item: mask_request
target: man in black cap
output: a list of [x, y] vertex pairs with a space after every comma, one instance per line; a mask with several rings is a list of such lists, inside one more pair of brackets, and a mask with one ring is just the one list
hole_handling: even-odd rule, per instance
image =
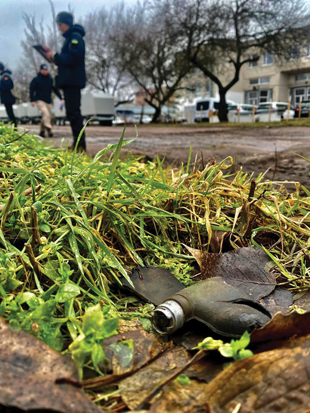
[[30, 86], [30, 100], [33, 107], [36, 104], [42, 116], [40, 136], [45, 138], [45, 130], [47, 130], [48, 136], [51, 137], [53, 136], [52, 130], [51, 117], [51, 109], [52, 97], [51, 99], [52, 90], [62, 101], [62, 97], [60, 91], [54, 86], [52, 77], [49, 74], [48, 67], [45, 63], [40, 66], [40, 71], [36, 77], [31, 81]]
[[1, 103], [3, 103], [6, 109], [7, 114], [11, 122], [14, 124], [15, 128], [17, 127], [17, 121], [13, 111], [13, 104], [14, 104], [16, 100], [11, 91], [14, 87], [14, 85], [11, 76], [12, 72], [4, 67], [3, 63], [0, 63], [0, 87], [1, 99]]
[[[73, 14], [66, 12], [61, 12], [57, 15], [56, 20], [59, 30], [65, 38], [64, 44], [60, 53], [55, 53], [48, 51], [47, 56], [54, 61], [58, 68], [58, 74], [56, 82], [56, 86], [63, 89], [65, 100], [66, 113], [71, 125], [74, 138], [74, 146], [78, 139], [80, 132], [83, 127], [83, 118], [80, 111], [81, 101], [81, 90], [86, 86], [85, 59], [85, 44], [83, 38], [85, 34], [84, 28], [77, 24], [73, 24]], [[82, 134], [78, 147], [86, 151], [85, 133]]]

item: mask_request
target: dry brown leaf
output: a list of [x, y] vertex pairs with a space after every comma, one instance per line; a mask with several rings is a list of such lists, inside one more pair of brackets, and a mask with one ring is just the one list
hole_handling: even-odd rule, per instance
[[302, 293], [298, 294], [294, 297], [295, 301], [294, 300], [294, 305], [301, 308], [306, 311], [310, 311], [310, 292], [309, 290]]
[[296, 311], [288, 315], [282, 315], [281, 313], [277, 313], [265, 326], [252, 332], [251, 337], [251, 344], [274, 342], [281, 340], [287, 340], [293, 338], [293, 339], [310, 334], [310, 312], [302, 314], [298, 314]]
[[[183, 367], [192, 357], [191, 353], [182, 348], [178, 348], [163, 354], [150, 364], [140, 370], [134, 375], [123, 380], [119, 383], [119, 387], [123, 400], [130, 409], [136, 409], [154, 389], [161, 383], [175, 373], [176, 369]], [[176, 387], [185, 391], [186, 396], [189, 389], [192, 394], [200, 393], [200, 389], [204, 388], [201, 382], [209, 382], [220, 373], [222, 372], [225, 359], [216, 352], [212, 352], [198, 362], [194, 364], [183, 373], [190, 378], [199, 379], [192, 382], [190, 387], [186, 386]], [[169, 404], [176, 395], [169, 395], [169, 392], [172, 391], [173, 384], [168, 384], [163, 391], [169, 399]], [[178, 411], [179, 404], [176, 404], [173, 411]], [[152, 403], [156, 402], [157, 398], [152, 399]]]
[[289, 307], [293, 305], [294, 298], [292, 293], [286, 287], [276, 286], [275, 290], [269, 295], [261, 299], [260, 302], [263, 305], [270, 311], [272, 315], [274, 315], [279, 312], [283, 314], [288, 314], [292, 311]]
[[310, 360], [310, 339], [301, 345], [293, 349], [282, 349], [265, 352], [237, 362], [230, 366], [219, 375], [205, 388], [204, 401], [210, 405], [212, 413], [231, 413], [240, 402], [242, 413], [270, 413], [274, 412], [289, 413], [307, 412], [310, 407], [310, 382], [309, 378]]
[[200, 268], [201, 274], [201, 278], [205, 279], [218, 276], [224, 278], [227, 283], [246, 292], [256, 301], [270, 294], [275, 288], [276, 282], [275, 275], [268, 272], [274, 265], [267, 255], [262, 249], [247, 247], [221, 254], [206, 253], [199, 250], [187, 247], [189, 251], [195, 258]]
[[207, 386], [205, 383], [201, 383], [197, 381], [192, 381], [187, 385], [181, 385], [175, 381], [168, 385], [158, 397], [152, 405], [149, 411], [151, 413], [210, 413], [209, 405], [205, 400], [205, 390]]
[[71, 413], [93, 413], [102, 412], [86, 395], [81, 388], [77, 369], [71, 360], [63, 356], [41, 341], [25, 331], [13, 332], [3, 318], [0, 319], [0, 405], [15, 407], [25, 410], [52, 410], [56, 412]]
[[224, 240], [228, 237], [229, 233], [229, 232], [214, 230], [212, 232], [210, 244], [210, 248], [213, 254], [214, 253], [220, 253], [222, 250], [222, 246], [224, 242]]
[[167, 378], [174, 373], [175, 369], [182, 367], [190, 360], [191, 356], [186, 350], [179, 348], [165, 353], [159, 357], [153, 362], [140, 370], [134, 375], [123, 380], [119, 384], [119, 388], [121, 391], [122, 399], [130, 409], [135, 409], [161, 381]]

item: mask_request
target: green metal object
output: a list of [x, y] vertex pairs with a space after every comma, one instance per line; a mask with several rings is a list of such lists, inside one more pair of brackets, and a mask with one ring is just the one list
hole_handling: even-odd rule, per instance
[[135, 268], [130, 278], [134, 286], [134, 289], [126, 279], [122, 278], [122, 283], [124, 288], [137, 295], [144, 300], [154, 304], [157, 306], [162, 303], [170, 297], [186, 287], [179, 281], [167, 270], [163, 268], [150, 266], [150, 267]]
[[179, 328], [186, 322], [192, 319], [195, 319], [205, 324], [220, 335], [232, 337], [240, 337], [246, 331], [251, 332], [253, 329], [261, 327], [271, 320], [271, 313], [264, 307], [255, 301], [243, 291], [228, 284], [221, 277], [215, 277], [198, 283], [182, 290], [177, 293], [156, 308], [152, 321], [154, 327], [158, 333], [165, 334], [171, 334]]

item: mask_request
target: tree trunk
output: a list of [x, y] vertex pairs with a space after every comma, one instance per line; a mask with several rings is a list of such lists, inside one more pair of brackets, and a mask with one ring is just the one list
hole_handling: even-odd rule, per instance
[[151, 123], [155, 123], [158, 122], [159, 119], [161, 114], [161, 107], [156, 107], [155, 110], [155, 112], [152, 119]]
[[222, 89], [219, 90], [220, 99], [218, 115], [220, 122], [228, 122], [228, 113], [226, 101], [226, 90]]

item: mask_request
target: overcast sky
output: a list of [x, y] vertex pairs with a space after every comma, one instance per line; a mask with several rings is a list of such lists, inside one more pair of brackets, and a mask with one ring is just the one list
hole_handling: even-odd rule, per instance
[[[24, 23], [22, 17], [23, 12], [30, 14], [35, 14], [39, 21], [42, 16], [48, 16], [45, 18], [47, 25], [49, 22], [50, 10], [50, 6], [47, 0], [0, 0], [0, 61], [6, 62], [11, 69], [14, 69], [22, 52], [20, 43], [24, 36]], [[80, 17], [103, 6], [108, 6], [112, 4], [114, 0], [82, 0], [64, 1], [54, 0], [56, 12], [68, 10], [68, 3], [72, 6], [75, 12], [75, 21], [78, 22]], [[126, 3], [135, 3], [137, 0], [126, 0]]]

